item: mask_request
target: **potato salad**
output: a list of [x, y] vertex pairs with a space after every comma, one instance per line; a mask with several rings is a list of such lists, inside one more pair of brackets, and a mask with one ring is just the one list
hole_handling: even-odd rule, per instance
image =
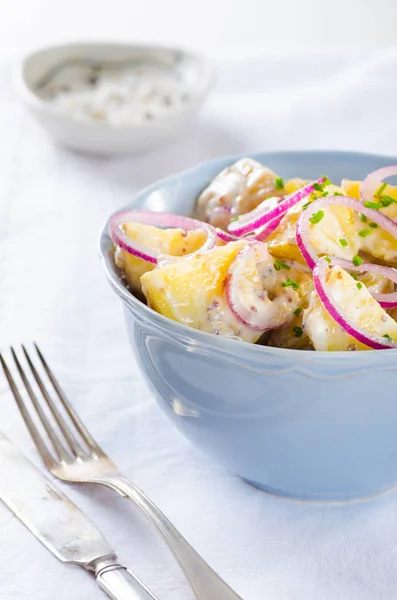
[[117, 213], [110, 219], [110, 234], [114, 244], [114, 260], [131, 292], [163, 316], [195, 329], [245, 342], [298, 350], [335, 351], [375, 350], [397, 348], [397, 188], [384, 181], [397, 174], [397, 166], [386, 167], [367, 175], [363, 181], [332, 181], [321, 173], [315, 181], [300, 178], [286, 179], [251, 158], [243, 158], [219, 173], [202, 191], [197, 199], [195, 213], [192, 217], [140, 210]]

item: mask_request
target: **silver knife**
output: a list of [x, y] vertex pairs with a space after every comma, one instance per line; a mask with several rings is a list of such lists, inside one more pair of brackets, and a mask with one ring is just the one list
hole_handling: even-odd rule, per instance
[[93, 573], [99, 586], [112, 600], [156, 600], [156, 598], [132, 572], [118, 564], [116, 554], [98, 529], [82, 511], [46, 477], [42, 475], [4, 435], [0, 433], [0, 498], [31, 532], [62, 562], [76, 564]]

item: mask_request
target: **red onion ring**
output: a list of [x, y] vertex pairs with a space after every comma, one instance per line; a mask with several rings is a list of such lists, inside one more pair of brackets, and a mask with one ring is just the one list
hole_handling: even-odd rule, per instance
[[269, 254], [266, 246], [259, 242], [248, 243], [237, 255], [230, 266], [225, 287], [225, 294], [229, 307], [238, 320], [246, 326], [258, 331], [263, 331], [267, 328], [262, 325], [257, 319], [258, 313], [261, 313], [257, 310], [256, 301], [252, 306], [255, 310], [250, 310], [242, 300], [238, 287], [238, 283], [244, 276], [247, 262], [251, 259], [255, 258], [255, 249], [263, 259], [268, 260]]
[[[225, 286], [225, 294], [228, 305], [231, 310], [240, 322], [251, 329], [262, 332], [279, 327], [287, 321], [289, 316], [289, 312], [279, 310], [286, 300], [282, 296], [271, 301], [268, 297], [267, 291], [263, 289], [256, 290], [252, 287], [245, 295], [241, 294], [240, 286], [246, 281], [246, 268], [248, 260], [254, 260], [258, 263], [263, 261], [272, 263], [274, 259], [272, 259], [268, 250], [267, 245], [257, 241], [247, 242], [247, 245], [242, 248], [230, 265]], [[291, 305], [291, 311], [296, 308], [297, 304]], [[253, 283], [248, 280], [248, 284]]]
[[339, 195], [337, 196], [328, 196], [316, 200], [309, 205], [306, 210], [301, 213], [298, 219], [296, 229], [296, 238], [299, 249], [308, 266], [313, 269], [318, 260], [318, 256], [313, 247], [310, 241], [309, 220], [316, 212], [325, 207], [334, 205], [341, 206], [345, 206], [365, 215], [372, 221], [376, 223], [396, 239], [397, 239], [397, 224], [391, 219], [377, 210], [365, 207], [361, 201], [345, 196]]
[[[332, 264], [341, 266], [344, 270], [359, 272], [368, 272], [381, 275], [397, 284], [397, 269], [391, 267], [364, 262], [358, 266], [355, 265], [350, 261], [331, 256]], [[397, 292], [391, 292], [393, 293], [379, 294], [374, 294], [373, 296], [384, 309], [388, 309], [397, 307]]]
[[376, 335], [371, 334], [359, 326], [350, 324], [349, 319], [340, 305], [332, 296], [326, 281], [326, 277], [329, 265], [325, 259], [321, 257], [314, 268], [313, 275], [314, 287], [324, 308], [340, 327], [348, 334], [353, 337], [358, 341], [371, 348], [379, 350], [386, 349], [397, 348], [397, 343]]
[[110, 236], [113, 242], [131, 255], [156, 265], [161, 253], [157, 250], [129, 238], [123, 230], [122, 225], [128, 222], [171, 228], [181, 228], [187, 230], [203, 230], [207, 235], [207, 239], [201, 248], [192, 254], [205, 251], [210, 249], [215, 246], [217, 234], [216, 230], [210, 225], [188, 217], [168, 213], [136, 210], [124, 211], [115, 214], [111, 217], [109, 225]]
[[[285, 214], [282, 215], [274, 219], [269, 223], [256, 231], [252, 232], [252, 239], [259, 241], [265, 241], [273, 232], [284, 218]], [[246, 237], [251, 237], [250, 235]]]
[[237, 229], [242, 225], [249, 223], [254, 219], [261, 217], [261, 216], [272, 212], [276, 208], [284, 201], [285, 197], [269, 197], [263, 201], [255, 208], [251, 211], [243, 214], [236, 217], [229, 223], [228, 228], [229, 231], [233, 231], [237, 235], [243, 235], [252, 232], [253, 228], [248, 224], [248, 230], [242, 233], [234, 230]]
[[308, 184], [295, 192], [283, 198], [272, 198], [264, 200], [260, 205], [250, 212], [240, 216], [235, 220], [230, 222], [228, 226], [228, 231], [238, 236], [247, 234], [263, 226], [276, 218], [285, 214], [289, 209], [315, 191], [315, 185], [324, 183], [326, 177], [322, 177], [315, 182]]
[[395, 175], [397, 175], [397, 166], [387, 166], [379, 169], [371, 173], [365, 178], [361, 184], [360, 189], [360, 197], [363, 202], [368, 201], [373, 201], [380, 187], [385, 179]]
[[218, 238], [226, 243], [232, 242], [237, 240], [240, 239], [236, 236], [230, 234], [219, 228], [216, 228], [216, 234]]

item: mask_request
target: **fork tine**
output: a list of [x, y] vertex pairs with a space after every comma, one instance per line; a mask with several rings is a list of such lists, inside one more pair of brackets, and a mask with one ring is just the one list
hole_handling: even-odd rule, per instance
[[58, 458], [65, 461], [69, 458], [65, 448], [51, 425], [38, 400], [30, 384], [13, 348], [11, 347], [10, 349], [15, 363], [21, 378], [38, 416], [52, 444]]
[[18, 390], [14, 380], [2, 355], [0, 353], [0, 360], [4, 373], [21, 414], [41, 457], [48, 469], [52, 469], [56, 464], [41, 435], [33, 421]]
[[84, 451], [79, 443], [73, 435], [61, 414], [60, 413], [56, 405], [48, 393], [44, 385], [42, 380], [30, 358], [30, 357], [24, 345], [22, 345], [23, 351], [30, 368], [43, 396], [45, 401], [65, 439], [68, 443], [70, 449], [75, 456], [80, 457], [84, 456]]
[[98, 445], [76, 413], [61, 388], [58, 382], [47, 363], [37, 344], [33, 342], [38, 355], [43, 366], [65, 410], [84, 441], [90, 449], [98, 454], [103, 454], [102, 450]]

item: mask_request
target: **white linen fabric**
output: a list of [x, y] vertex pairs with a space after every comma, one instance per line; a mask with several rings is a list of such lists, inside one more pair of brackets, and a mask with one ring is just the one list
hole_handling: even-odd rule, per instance
[[[97, 254], [97, 236], [108, 214], [131, 201], [138, 190], [157, 179], [207, 159], [229, 153], [282, 149], [349, 149], [397, 155], [397, 48], [367, 51], [277, 53], [241, 57], [229, 55], [217, 59], [219, 80], [197, 123], [178, 140], [149, 154], [108, 160], [73, 154], [52, 145], [17, 100], [11, 87], [11, 64], [2, 64], [0, 72], [0, 345], [8, 359], [8, 345], [38, 341], [60, 381], [89, 429], [118, 465], [153, 499], [208, 562], [246, 600], [384, 600], [397, 598], [397, 490], [368, 500], [349, 503], [304, 503], [273, 497], [251, 487], [195, 449], [166, 419], [143, 382], [125, 333], [120, 302], [106, 282]], [[61, 485], [68, 495], [95, 521], [116, 549], [122, 562], [132, 568], [163, 600], [194, 600], [192, 595], [161, 539], [130, 504], [106, 489]], [[91, 577], [76, 567], [60, 564], [0, 502], [0, 600], [84, 600], [104, 597]], [[39, 467], [41, 462], [15, 406], [4, 377], [0, 376], [0, 427]]]

